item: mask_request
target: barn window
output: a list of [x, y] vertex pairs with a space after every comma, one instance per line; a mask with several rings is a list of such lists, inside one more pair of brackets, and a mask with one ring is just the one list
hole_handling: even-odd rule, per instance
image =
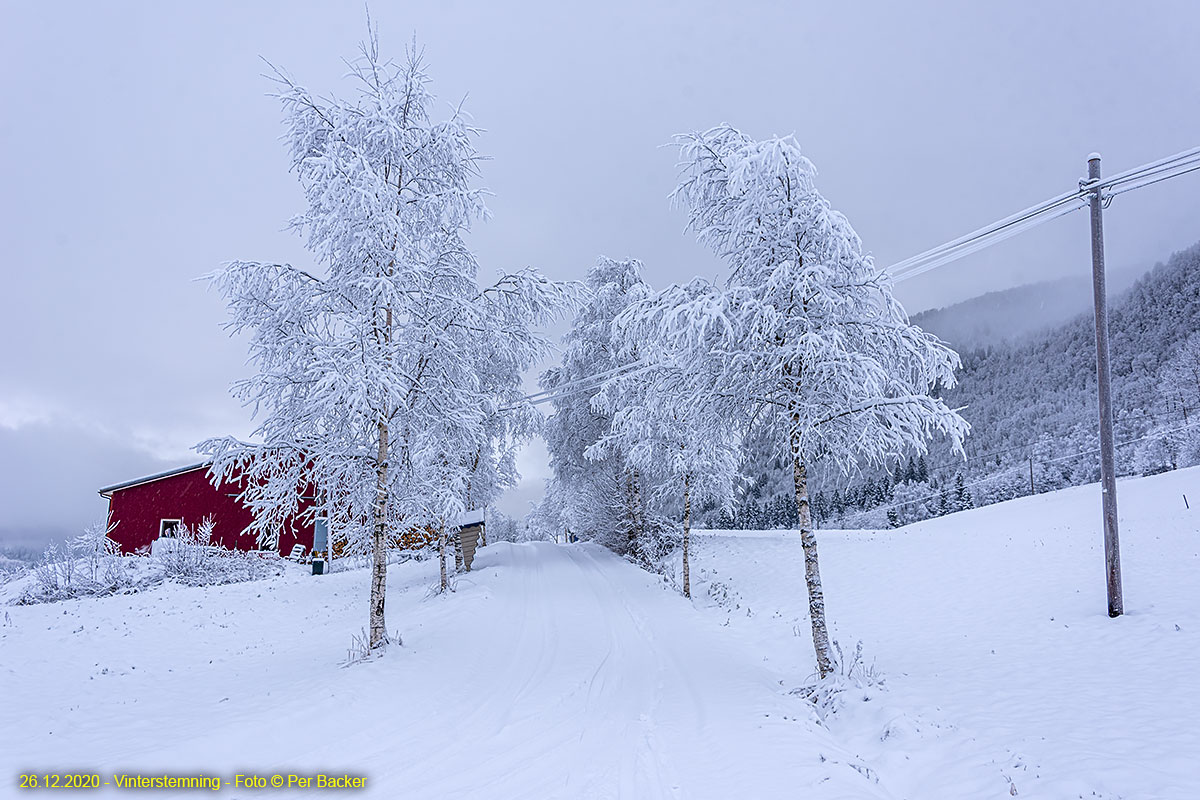
[[182, 523], [182, 519], [162, 519], [160, 523], [160, 538], [176, 538], [178, 529]]

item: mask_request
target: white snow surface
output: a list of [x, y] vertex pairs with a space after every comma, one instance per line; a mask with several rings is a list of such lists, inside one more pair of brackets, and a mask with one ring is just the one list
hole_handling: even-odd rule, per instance
[[[1200, 798], [1200, 511], [1185, 509], [1182, 495], [1200, 502], [1200, 467], [1119, 484], [1127, 615], [1114, 621], [1106, 616], [1098, 486], [1085, 486], [969, 511], [887, 532], [820, 532], [819, 537], [830, 624], [848, 654], [858, 640], [886, 681], [883, 687], [846, 681], [831, 715], [793, 693], [813, 672], [800, 543], [791, 532], [702, 533], [695, 538], [692, 603], [663, 582], [593, 545], [491, 544], [450, 594], [435, 595], [436, 561], [400, 563], [389, 571], [388, 620], [404, 639], [378, 659], [342, 667], [351, 634], [366, 623], [366, 571], [312, 577], [297, 570], [263, 581], [198, 589], [168, 584], [138, 594], [0, 609], [0, 766], [11, 795], [17, 771], [84, 770], [112, 774], [350, 773], [367, 776], [367, 789], [347, 796], [414, 798], [1004, 798]], [[307, 796], [317, 793], [226, 788], [217, 797]]]
[[464, 511], [455, 518], [455, 525], [458, 527], [463, 527], [480, 524], [485, 521], [486, 514], [486, 510], [481, 508]]

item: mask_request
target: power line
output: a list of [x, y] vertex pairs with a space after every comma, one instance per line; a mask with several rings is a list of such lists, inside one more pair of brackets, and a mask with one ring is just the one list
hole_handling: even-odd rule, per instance
[[627, 377], [647, 371], [658, 365], [641, 361], [636, 361], [607, 371], [568, 382], [521, 398], [515, 404], [499, 409], [503, 411], [514, 410], [523, 404], [538, 405], [592, 391], [600, 388], [609, 380], [618, 377]]
[[1070, 204], [1058, 204], [1052, 208], [1010, 223], [1004, 226], [972, 238], [958, 246], [912, 267], [903, 273], [893, 278], [893, 283], [902, 282], [949, 263], [960, 259], [1038, 226], [1086, 207], [1086, 201], [1080, 198], [1074, 198]]
[[1099, 182], [1100, 188], [1110, 188], [1122, 183], [1130, 181], [1146, 175], [1177, 168], [1185, 164], [1200, 159], [1200, 147], [1195, 147], [1138, 167], [1115, 174]]
[[576, 379], [526, 396], [521, 400], [530, 402], [544, 395], [552, 395], [576, 385], [592, 385], [596, 387], [603, 384], [610, 376], [616, 376], [629, 371], [645, 362], [638, 361], [625, 364], [609, 370], [591, 375], [581, 379]]
[[1114, 196], [1195, 171], [1200, 169], [1200, 147], [1178, 153], [1098, 181], [1082, 181], [1079, 189], [1055, 197], [881, 270], [891, 275], [894, 283], [906, 280], [966, 256], [1049, 221], [1086, 207], [1088, 199], [1098, 188], [1104, 191], [1106, 202]]
[[987, 246], [1048, 220], [1038, 219], [1043, 214], [1056, 210], [1064, 214], [1085, 206], [1085, 193], [1079, 189], [1048, 200], [893, 265], [882, 271], [891, 274], [896, 282], [965, 256], [983, 246]]
[[1190, 162], [1188, 168], [1177, 170], [1150, 180], [1145, 180], [1139, 183], [1114, 189], [1106, 194], [1110, 197], [1115, 196], [1123, 193], [1155, 184], [1165, 180], [1200, 170], [1200, 159], [1195, 162]]

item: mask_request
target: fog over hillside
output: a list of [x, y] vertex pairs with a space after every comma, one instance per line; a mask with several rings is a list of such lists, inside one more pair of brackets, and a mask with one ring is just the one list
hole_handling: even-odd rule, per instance
[[[914, 323], [936, 334], [960, 351], [1014, 342], [1028, 335], [1063, 324], [1082, 313], [1090, 313], [1092, 308], [1092, 282], [1089, 274], [1034, 283], [984, 294], [949, 306], [924, 310], [911, 316]], [[1125, 291], [1146, 272], [1148, 268], [1130, 268], [1110, 272], [1108, 276], [1108, 294], [1111, 301]]]

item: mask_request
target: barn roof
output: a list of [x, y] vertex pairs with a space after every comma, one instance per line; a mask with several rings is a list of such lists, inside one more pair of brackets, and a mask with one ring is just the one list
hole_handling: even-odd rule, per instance
[[97, 492], [103, 497], [107, 497], [114, 492], [189, 472], [208, 467], [212, 463], [207, 461], [170, 470], [160, 473], [123, 482], [102, 488]]

